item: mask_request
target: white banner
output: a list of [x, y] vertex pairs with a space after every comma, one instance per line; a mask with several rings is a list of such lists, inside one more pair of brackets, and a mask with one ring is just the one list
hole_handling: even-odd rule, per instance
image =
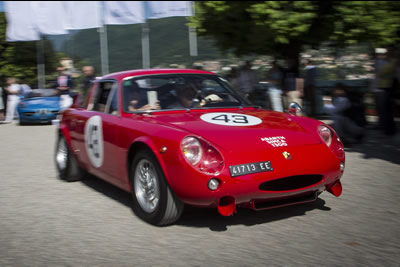
[[111, 25], [131, 24], [144, 23], [145, 21], [143, 1], [104, 1], [104, 24]]
[[146, 18], [151, 19], [155, 19], [168, 17], [179, 16], [193, 16], [192, 1], [146, 1]]
[[4, 1], [4, 8], [6, 12], [7, 25], [6, 36], [6, 41], [29, 41], [40, 40], [40, 35], [38, 30], [32, 18], [32, 12], [29, 7], [30, 7], [30, 1]]
[[68, 33], [66, 30], [66, 16], [65, 7], [62, 1], [30, 1], [31, 5], [31, 16], [33, 16], [36, 24], [41, 34], [64, 34]]
[[69, 30], [76, 30], [94, 28], [98, 28], [102, 26], [100, 16], [101, 6], [99, 1], [62, 1], [65, 7], [66, 17], [66, 23], [65, 27]]
[[[153, 19], [177, 16], [193, 16], [192, 1], [104, 1], [103, 7], [100, 1], [4, 1], [7, 20], [7, 41], [23, 41], [40, 40], [40, 34], [67, 34], [69, 30], [75, 30], [101, 27], [103, 23], [114, 25], [145, 23], [146, 18]], [[101, 16], [105, 18], [101, 22]]]

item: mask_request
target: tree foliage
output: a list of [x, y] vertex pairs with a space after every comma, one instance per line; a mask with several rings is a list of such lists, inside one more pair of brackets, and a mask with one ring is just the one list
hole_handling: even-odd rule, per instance
[[354, 44], [358, 42], [368, 42], [377, 47], [387, 46], [399, 42], [400, 18], [400, 3], [397, 1], [344, 1], [334, 6], [334, 31], [330, 39], [339, 43], [350, 44]]
[[309, 45], [316, 47], [323, 42], [329, 41], [338, 47], [363, 42], [369, 42], [375, 46], [385, 46], [399, 42], [400, 16], [400, 4], [396, 1], [261, 1], [196, 1], [196, 14], [191, 20], [191, 25], [197, 27], [200, 34], [214, 38], [218, 47], [223, 50], [233, 51], [237, 56], [252, 54], [264, 54], [293, 57], [300, 53], [302, 45]]
[[[4, 86], [7, 77], [15, 77], [23, 81], [28, 84], [33, 85], [37, 84], [37, 41], [21, 42], [6, 42], [6, 22], [5, 13], [0, 13], [0, 86]], [[50, 72], [54, 71], [55, 65], [54, 53], [52, 45], [48, 40], [44, 40], [44, 53], [46, 72]]]

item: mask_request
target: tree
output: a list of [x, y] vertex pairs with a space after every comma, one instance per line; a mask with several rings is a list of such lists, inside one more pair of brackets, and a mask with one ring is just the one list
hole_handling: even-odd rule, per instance
[[[37, 85], [37, 45], [36, 41], [22, 42], [6, 42], [6, 22], [5, 13], [0, 13], [0, 86], [4, 86], [7, 77], [15, 77], [21, 79], [26, 83], [32, 85]], [[55, 67], [54, 51], [50, 41], [44, 39], [44, 53], [46, 72], [55, 72]]]
[[223, 51], [231, 51], [238, 56], [251, 54], [266, 55], [293, 58], [298, 63], [298, 58], [303, 45], [318, 47], [322, 42], [329, 41], [336, 46], [343, 46], [360, 42], [369, 42], [376, 46], [385, 46], [399, 42], [400, 16], [400, 7], [399, 2], [383, 1], [254, 1], [197, 1], [196, 6], [196, 14], [190, 21], [191, 26], [197, 27], [200, 35], [211, 37], [216, 40], [216, 45]]

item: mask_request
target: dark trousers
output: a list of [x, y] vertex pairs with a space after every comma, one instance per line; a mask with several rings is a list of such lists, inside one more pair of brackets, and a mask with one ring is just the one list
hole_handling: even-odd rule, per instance
[[395, 124], [393, 113], [393, 104], [391, 95], [390, 90], [386, 89], [380, 89], [383, 91], [378, 92], [377, 95], [377, 111], [379, 119], [379, 123], [381, 128], [382, 129], [384, 134], [388, 135], [392, 135], [396, 133], [396, 129]]
[[311, 86], [307, 88], [304, 88], [304, 99], [306, 108], [306, 112], [308, 116], [316, 116], [317, 114], [317, 98], [315, 90], [315, 87]]

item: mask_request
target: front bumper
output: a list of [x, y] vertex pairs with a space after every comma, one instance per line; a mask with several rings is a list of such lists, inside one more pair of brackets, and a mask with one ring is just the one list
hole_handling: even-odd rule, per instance
[[[339, 158], [323, 144], [318, 144], [305, 147], [279, 148], [262, 156], [258, 155], [244, 154], [241, 159], [225, 157], [225, 162], [231, 162], [219, 175], [211, 176], [202, 174], [192, 168], [178, 168], [173, 165], [169, 167], [167, 178], [172, 190], [187, 204], [205, 207], [216, 207], [221, 199], [227, 197], [233, 197], [236, 204], [249, 207], [257, 210], [272, 207], [282, 206], [313, 201], [319, 193], [329, 189], [341, 178], [343, 172], [340, 168], [340, 163], [344, 162], [344, 158]], [[272, 161], [273, 171], [244, 175], [236, 177], [231, 177], [228, 166], [268, 160]], [[212, 191], [206, 185], [211, 178], [219, 179], [220, 183], [219, 189]], [[289, 149], [293, 159], [287, 160], [281, 154]]]
[[46, 112], [40, 111], [19, 111], [19, 118], [20, 122], [25, 123], [48, 123], [55, 119], [56, 119], [57, 116], [59, 112], [58, 110], [52, 110], [48, 111], [44, 111]]

